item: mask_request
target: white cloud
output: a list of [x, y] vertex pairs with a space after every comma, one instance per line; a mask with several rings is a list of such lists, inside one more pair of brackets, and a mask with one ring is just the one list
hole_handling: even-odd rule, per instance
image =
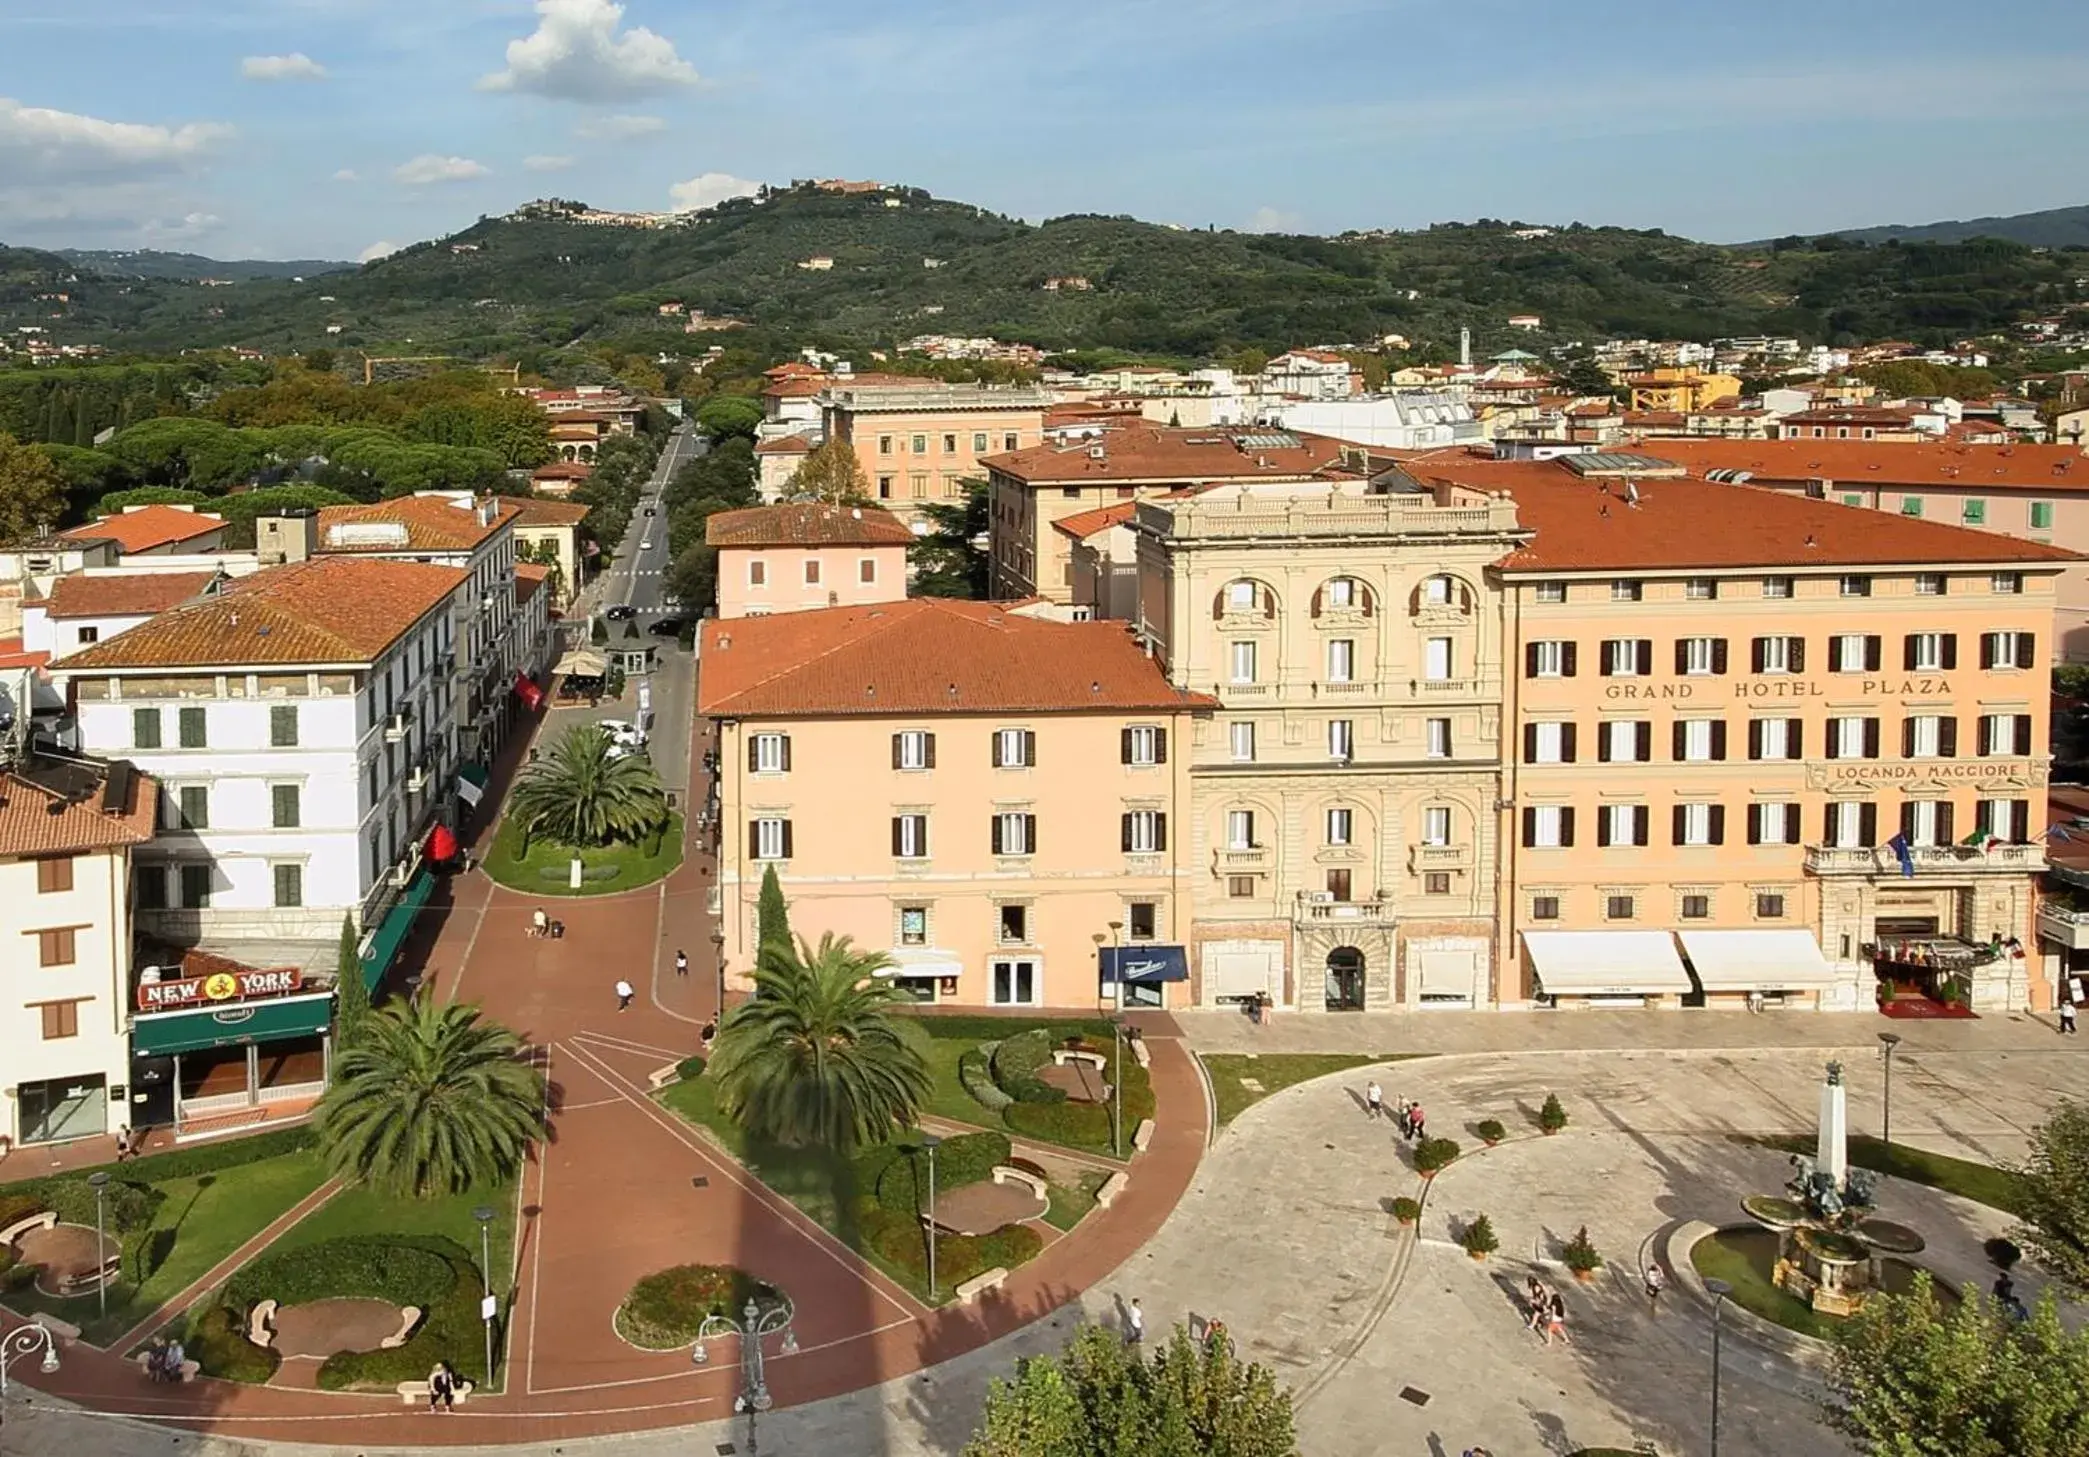
[[445, 156], [430, 153], [418, 156], [395, 169], [393, 175], [396, 181], [412, 186], [422, 186], [471, 180], [489, 175], [489, 169], [477, 161], [459, 156]]
[[532, 155], [524, 158], [522, 164], [525, 170], [533, 172], [546, 172], [564, 170], [574, 165], [575, 159], [569, 156], [545, 155]]
[[188, 123], [176, 127], [112, 121], [80, 114], [27, 106], [0, 96], [0, 184], [32, 178], [74, 180], [90, 174], [147, 174], [182, 167], [202, 160], [212, 147], [233, 134], [232, 127], [217, 123]]
[[481, 77], [477, 88], [488, 91], [521, 92], [587, 103], [612, 102], [693, 85], [700, 79], [695, 68], [678, 56], [673, 42], [642, 26], [618, 32], [625, 8], [613, 0], [535, 0], [539, 27], [530, 35], [507, 44], [505, 69]]
[[378, 241], [358, 252], [356, 261], [360, 264], [373, 262], [398, 252], [402, 246], [389, 241]]
[[333, 181], [348, 183], [353, 183], [361, 180], [360, 175], [355, 169], [343, 167], [332, 174]]
[[1247, 222], [1245, 230], [1254, 233], [1295, 233], [1301, 230], [1301, 218], [1299, 213], [1281, 210], [1265, 205], [1256, 209]]
[[752, 195], [760, 189], [760, 183], [719, 172], [708, 172], [670, 187], [673, 210], [680, 212], [696, 211], [713, 206], [728, 199]]
[[190, 212], [175, 222], [168, 222], [157, 219], [149, 220], [143, 225], [142, 232], [148, 242], [161, 243], [192, 240], [214, 231], [221, 225], [221, 219], [216, 216], [200, 212]]
[[263, 81], [291, 81], [324, 79], [328, 74], [326, 68], [300, 51], [284, 55], [249, 56], [241, 60], [241, 74], [249, 79]]
[[645, 115], [618, 114], [587, 120], [576, 127], [576, 134], [586, 140], [627, 140], [660, 133], [666, 131], [667, 123], [663, 118]]

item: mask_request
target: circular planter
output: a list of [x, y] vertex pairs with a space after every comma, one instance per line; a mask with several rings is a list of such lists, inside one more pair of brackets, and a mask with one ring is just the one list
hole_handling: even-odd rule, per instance
[[705, 1318], [716, 1313], [738, 1321], [748, 1298], [752, 1298], [765, 1312], [778, 1306], [790, 1309], [793, 1304], [781, 1290], [733, 1266], [686, 1265], [663, 1270], [640, 1280], [613, 1314], [613, 1328], [620, 1339], [639, 1350], [664, 1351], [683, 1349], [695, 1343]]

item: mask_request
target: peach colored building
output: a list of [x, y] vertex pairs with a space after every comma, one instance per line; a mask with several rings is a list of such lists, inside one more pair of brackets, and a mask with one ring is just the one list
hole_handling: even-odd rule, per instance
[[826, 439], [852, 442], [876, 500], [913, 526], [921, 503], [961, 500], [965, 481], [986, 479], [986, 457], [1036, 447], [1042, 439], [1044, 414], [1052, 399], [1046, 391], [1030, 386], [950, 385], [932, 382], [866, 384], [837, 378], [820, 397]]
[[715, 513], [706, 522], [706, 542], [718, 550], [718, 617], [728, 619], [898, 601], [907, 595], [907, 550], [915, 536], [891, 514], [874, 507], [843, 507], [803, 501]]
[[797, 934], [812, 940], [831, 930], [891, 956], [900, 983], [924, 1001], [971, 1006], [1094, 1007], [1116, 1001], [1116, 985], [1102, 986], [1099, 948], [1121, 943], [1149, 976], [1122, 981], [1127, 1005], [1179, 1004], [1190, 913], [1187, 745], [1209, 699], [1173, 688], [1119, 624], [1058, 624], [990, 603], [920, 599], [704, 625], [698, 711], [720, 723], [720, 843], [718, 871], [730, 982], [747, 988], [762, 873], [776, 868]]

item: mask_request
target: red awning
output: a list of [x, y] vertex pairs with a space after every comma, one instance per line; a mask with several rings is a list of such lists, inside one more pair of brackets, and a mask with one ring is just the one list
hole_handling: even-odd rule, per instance
[[523, 702], [527, 710], [534, 712], [540, 707], [544, 696], [542, 688], [524, 674], [518, 674], [513, 685], [515, 693]]
[[446, 825], [436, 824], [431, 831], [426, 846], [426, 858], [435, 863], [447, 863], [455, 858], [460, 848], [453, 832]]

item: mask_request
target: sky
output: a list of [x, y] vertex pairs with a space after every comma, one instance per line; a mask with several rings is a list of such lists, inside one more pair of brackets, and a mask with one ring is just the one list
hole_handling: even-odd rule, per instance
[[1660, 9], [1621, 0], [1122, 0], [1076, 7], [995, 0], [299, 0], [0, 0], [0, 242], [24, 246], [175, 249], [226, 258], [367, 258], [547, 195], [635, 211], [699, 207], [766, 182], [832, 176], [900, 182], [1032, 220], [1069, 212], [1119, 213], [1192, 226], [1325, 233], [1479, 217], [1648, 227], [1718, 241], [2089, 204], [2080, 151], [2089, 111], [2089, 47], [2073, 0], [2020, 0], [1997, 25], [1943, 0]]

